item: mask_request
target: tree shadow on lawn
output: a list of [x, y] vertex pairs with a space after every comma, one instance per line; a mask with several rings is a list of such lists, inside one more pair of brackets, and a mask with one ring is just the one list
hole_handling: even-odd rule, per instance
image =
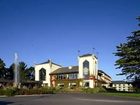
[[13, 103], [14, 102], [12, 102], [0, 101], [0, 105], [9, 105]]

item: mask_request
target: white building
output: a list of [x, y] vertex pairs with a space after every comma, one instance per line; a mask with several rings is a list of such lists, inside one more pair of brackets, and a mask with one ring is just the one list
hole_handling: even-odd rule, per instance
[[119, 81], [112, 81], [112, 87], [116, 89], [117, 91], [121, 91], [132, 92], [133, 90], [133, 86], [131, 82]]
[[104, 72], [100, 70], [98, 70], [98, 60], [96, 56], [92, 54], [84, 54], [86, 55], [79, 56], [78, 59], [78, 66], [76, 66], [62, 67], [62, 66], [52, 62], [53, 61], [49, 60], [46, 62], [40, 64], [36, 64], [35, 67], [35, 80], [38, 81], [42, 81], [43, 85], [51, 86], [53, 87], [60, 86], [69, 87], [73, 86], [76, 87], [83, 86], [93, 88], [99, 85], [105, 84], [103, 85], [109, 86], [106, 84], [110, 84], [111, 82], [111, 77], [109, 76]]

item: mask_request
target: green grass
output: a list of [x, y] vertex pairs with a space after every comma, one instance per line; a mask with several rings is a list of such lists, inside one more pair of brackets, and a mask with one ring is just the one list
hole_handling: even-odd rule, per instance
[[123, 93], [115, 92], [117, 93], [112, 92], [114, 93], [107, 92], [105, 93], [101, 93], [101, 94], [110, 96], [114, 96], [125, 97], [136, 98], [140, 99], [140, 93]]

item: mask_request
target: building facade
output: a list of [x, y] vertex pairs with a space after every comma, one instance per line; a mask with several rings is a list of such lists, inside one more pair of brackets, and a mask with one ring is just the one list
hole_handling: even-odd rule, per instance
[[133, 92], [134, 88], [133, 90], [133, 86], [131, 82], [119, 81], [112, 81], [112, 88], [116, 89], [118, 91], [124, 91], [129, 92]]
[[76, 66], [62, 67], [62, 66], [52, 62], [53, 61], [49, 60], [46, 62], [40, 64], [36, 64], [35, 67], [35, 80], [38, 81], [42, 81], [43, 85], [46, 85], [52, 87], [60, 86], [61, 87], [73, 87], [71, 88], [78, 87], [86, 87], [93, 88], [100, 85], [101, 86], [109, 86], [108, 84], [112, 83], [111, 82], [111, 77], [101, 70], [98, 69], [98, 60], [96, 56], [92, 54], [84, 54], [86, 55], [78, 56], [78, 66]]

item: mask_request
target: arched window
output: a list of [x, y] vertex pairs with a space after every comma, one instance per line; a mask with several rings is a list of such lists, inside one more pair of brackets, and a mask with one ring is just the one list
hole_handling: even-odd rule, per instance
[[88, 78], [89, 76], [89, 62], [87, 60], [83, 62], [83, 74], [84, 78]]
[[39, 76], [40, 81], [44, 81], [46, 77], [46, 70], [43, 68], [41, 68], [39, 72], [39, 74], [40, 78]]

